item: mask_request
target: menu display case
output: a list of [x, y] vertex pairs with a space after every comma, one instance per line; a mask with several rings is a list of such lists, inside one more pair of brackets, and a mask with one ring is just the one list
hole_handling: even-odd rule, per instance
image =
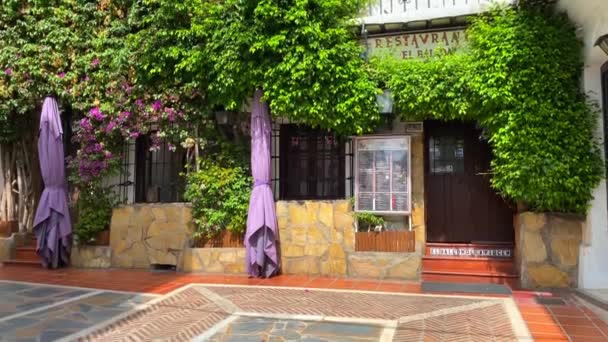
[[394, 214], [409, 215], [411, 211], [410, 146], [410, 136], [369, 136], [356, 138], [355, 151], [356, 156], [355, 167], [355, 207], [357, 211], [381, 214]]

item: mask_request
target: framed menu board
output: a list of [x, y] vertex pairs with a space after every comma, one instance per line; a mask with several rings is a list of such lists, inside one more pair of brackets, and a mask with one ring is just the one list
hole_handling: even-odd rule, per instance
[[410, 164], [411, 160], [410, 151], [410, 136], [367, 136], [355, 138], [355, 205], [356, 211], [383, 214], [398, 214], [407, 215], [411, 213], [411, 193]]

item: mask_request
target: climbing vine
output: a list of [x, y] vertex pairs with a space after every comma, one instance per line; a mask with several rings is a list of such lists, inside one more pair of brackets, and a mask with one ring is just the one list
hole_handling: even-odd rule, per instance
[[581, 213], [586, 212], [594, 188], [602, 177], [602, 164], [598, 145], [593, 135], [596, 128], [597, 112], [580, 88], [582, 64], [582, 46], [575, 33], [575, 28], [565, 15], [534, 6], [523, 8], [499, 8], [473, 19], [468, 30], [470, 45], [459, 53], [437, 56], [423, 60], [396, 61], [385, 59], [377, 59], [378, 79], [386, 81], [386, 86], [395, 92], [395, 100], [400, 112], [406, 118], [453, 120], [475, 120], [484, 128], [494, 152], [492, 164], [492, 186], [505, 196], [525, 204], [534, 210]]

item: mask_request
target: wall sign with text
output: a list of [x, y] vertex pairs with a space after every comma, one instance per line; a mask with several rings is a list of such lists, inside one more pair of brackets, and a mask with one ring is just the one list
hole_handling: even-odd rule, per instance
[[422, 58], [432, 56], [440, 51], [451, 53], [457, 49], [465, 46], [468, 42], [468, 35], [464, 29], [458, 30], [408, 33], [403, 33], [369, 37], [367, 40], [367, 46], [370, 56], [374, 56], [391, 55], [399, 59]]

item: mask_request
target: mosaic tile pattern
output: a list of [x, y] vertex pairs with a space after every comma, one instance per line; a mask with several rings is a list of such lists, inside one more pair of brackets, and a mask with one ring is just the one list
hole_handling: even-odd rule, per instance
[[148, 341], [152, 340], [171, 341], [187, 341], [203, 333], [230, 315], [225, 312], [212, 301], [194, 289], [188, 288], [145, 308], [134, 312], [127, 317], [103, 328], [83, 338], [84, 341]]
[[423, 296], [406, 296], [386, 294], [310, 290], [275, 288], [247, 288], [245, 292], [242, 287], [220, 287], [210, 286], [205, 288], [228, 300], [245, 312], [250, 312], [274, 314], [312, 315], [321, 316], [346, 317], [392, 320], [408, 315], [425, 313], [458, 306], [480, 303], [487, 300], [480, 298], [463, 298], [455, 297], [451, 298]]
[[[91, 292], [90, 296], [67, 302], [17, 317], [0, 321], [0, 332], [1, 340], [8, 341], [53, 341], [73, 334], [105, 321], [113, 317], [131, 310], [135, 307], [153, 298], [153, 297], [134, 294], [107, 292]], [[32, 293], [38, 293], [45, 289], [33, 289]], [[56, 292], [60, 293], [61, 288], [54, 288]]]
[[[241, 341], [379, 341], [381, 335], [388, 330], [394, 331], [394, 341], [517, 341], [513, 328], [514, 323], [506, 312], [503, 299], [389, 294], [260, 287], [193, 285], [95, 332], [83, 339], [90, 341], [147, 341], [153, 339], [168, 341], [181, 341], [204, 337], [216, 342]], [[220, 331], [208, 332], [215, 327]], [[332, 323], [326, 321], [330, 316]], [[230, 316], [234, 321], [226, 320]], [[222, 322], [228, 325], [217, 325]]]
[[370, 342], [379, 341], [383, 328], [376, 326], [340, 323], [299, 321], [291, 320], [281, 320], [262, 318], [240, 318], [221, 331], [210, 338], [209, 342], [242, 342], [253, 341], [257, 342], [261, 341], [276, 342], [290, 341], [317, 342], [333, 342], [337, 341], [348, 342]]

